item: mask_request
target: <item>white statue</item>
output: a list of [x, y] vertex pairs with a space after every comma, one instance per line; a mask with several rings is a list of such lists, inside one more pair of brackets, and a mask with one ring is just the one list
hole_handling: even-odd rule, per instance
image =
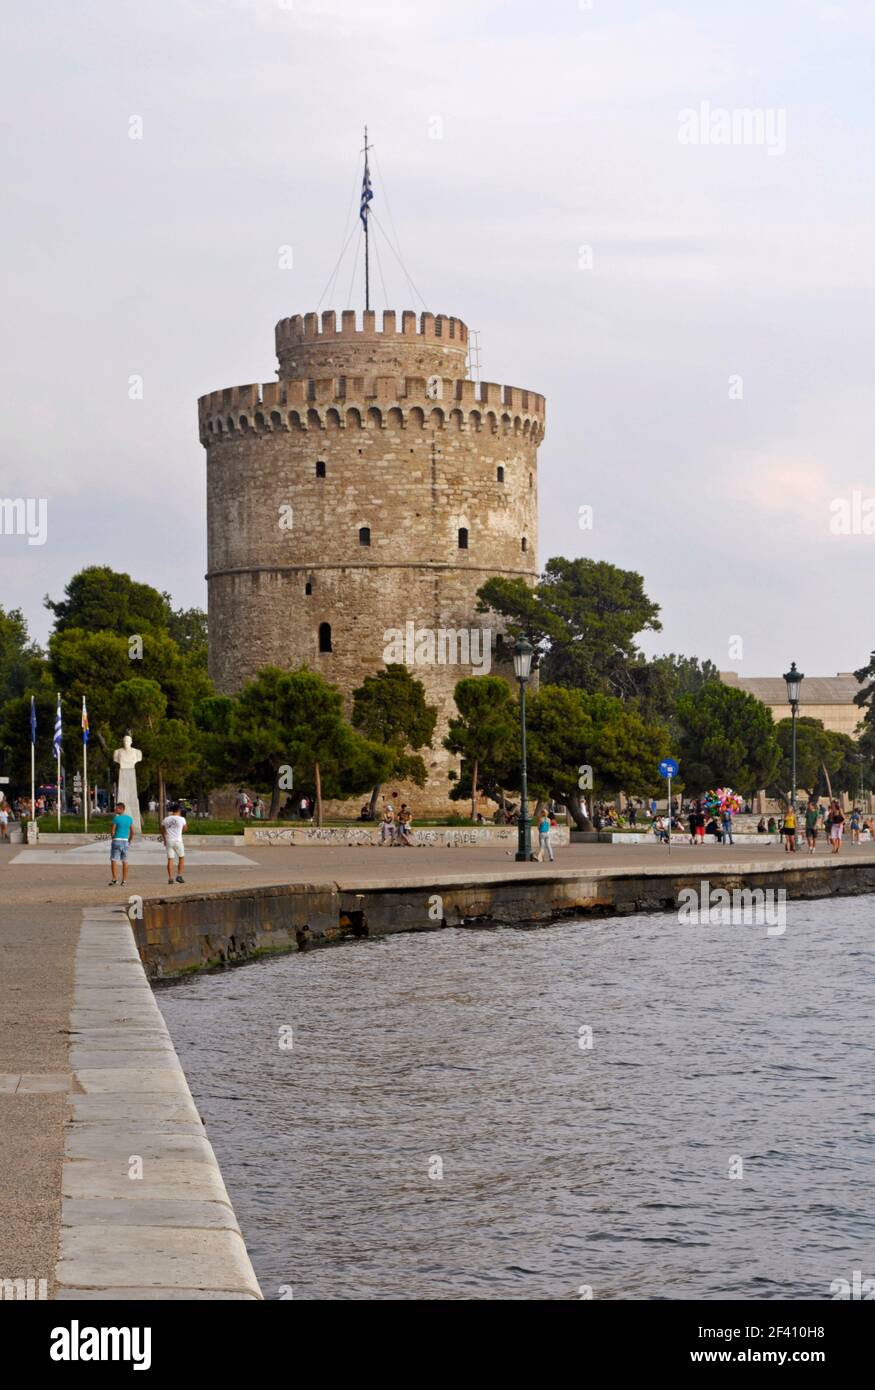
[[142, 751], [132, 746], [131, 734], [126, 734], [123, 739], [123, 746], [115, 750], [113, 757], [119, 768], [117, 795], [117, 801], [125, 804], [126, 813], [132, 817], [134, 829], [140, 834], [142, 830], [136, 781], [136, 764], [142, 760]]

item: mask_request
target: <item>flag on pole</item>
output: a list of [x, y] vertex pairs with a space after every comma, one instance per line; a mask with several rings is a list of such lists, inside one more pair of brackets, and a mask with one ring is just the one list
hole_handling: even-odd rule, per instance
[[30, 717], [30, 723], [31, 743], [36, 744], [36, 728], [37, 726], [35, 704], [35, 697], [31, 696]]
[[87, 713], [85, 696], [83, 694], [82, 701], [82, 714], [81, 718], [82, 728], [82, 736], [83, 744], [87, 744], [89, 740], [89, 722]]
[[61, 752], [62, 734], [62, 718], [60, 696], [58, 694], [58, 699], [54, 729], [53, 748], [53, 752], [56, 759], [60, 757]]
[[368, 205], [374, 196], [372, 191], [369, 167], [366, 156], [361, 193], [360, 212], [360, 217], [364, 227], [367, 231], [367, 223]]

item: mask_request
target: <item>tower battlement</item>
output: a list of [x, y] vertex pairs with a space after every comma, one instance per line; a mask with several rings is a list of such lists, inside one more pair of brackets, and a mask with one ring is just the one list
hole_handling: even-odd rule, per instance
[[336, 311], [326, 309], [321, 316], [317, 313], [297, 314], [281, 320], [276, 325], [277, 348], [291, 344], [306, 344], [331, 338], [347, 340], [356, 338], [371, 339], [375, 337], [401, 337], [406, 340], [418, 337], [431, 340], [454, 341], [464, 347], [467, 343], [469, 329], [461, 319], [442, 314], [422, 313], [417, 323], [417, 314], [411, 310], [402, 311], [400, 326], [396, 310], [383, 310], [381, 329], [376, 329], [376, 311], [362, 311], [361, 327], [355, 310], [343, 310], [338, 328]]
[[545, 400], [539, 393], [489, 382], [477, 383], [467, 378], [377, 376], [289, 380], [225, 388], [205, 394], [198, 402], [200, 440], [205, 444], [232, 437], [240, 432], [396, 426], [400, 428], [446, 428], [522, 435], [540, 443], [544, 430]]
[[469, 329], [461, 319], [441, 314], [424, 313], [418, 318], [412, 310], [403, 311], [399, 317], [395, 311], [385, 310], [382, 315], [382, 328], [377, 328], [375, 311], [363, 311], [360, 320], [354, 310], [341, 311], [339, 326], [336, 311], [328, 310], [321, 313], [298, 314], [278, 321], [275, 336], [280, 377], [287, 378], [326, 375], [332, 370], [349, 371], [379, 368], [411, 373], [422, 371], [429, 375], [450, 369], [454, 375], [464, 376]]

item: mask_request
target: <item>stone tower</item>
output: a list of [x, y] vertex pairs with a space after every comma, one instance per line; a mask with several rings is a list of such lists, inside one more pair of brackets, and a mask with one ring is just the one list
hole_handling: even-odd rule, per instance
[[[264, 665], [308, 666], [339, 686], [347, 700], [366, 675], [384, 668], [387, 643], [404, 634], [408, 664], [439, 710], [433, 750], [421, 750], [430, 773], [427, 789], [402, 789], [419, 814], [461, 809], [447, 801], [447, 771], [458, 762], [441, 747], [458, 679], [490, 669], [481, 645], [488, 616], [476, 613], [476, 590], [492, 575], [537, 577], [537, 448], [544, 434], [544, 398], [534, 392], [467, 379], [467, 326], [445, 315], [385, 312], [377, 329], [374, 312], [345, 311], [338, 326], [334, 311], [282, 319], [275, 329], [279, 381], [217, 390], [199, 399], [200, 438], [207, 451], [210, 672], [220, 690], [231, 694]], [[434, 634], [434, 661], [430, 665], [428, 633]], [[492, 632], [491, 665], [495, 668], [495, 636]], [[414, 640], [421, 657], [409, 659]]]

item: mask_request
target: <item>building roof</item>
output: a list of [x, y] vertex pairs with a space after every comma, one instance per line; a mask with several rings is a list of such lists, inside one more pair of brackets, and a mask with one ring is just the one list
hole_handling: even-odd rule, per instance
[[[853, 705], [857, 694], [862, 687], [852, 672], [841, 672], [834, 676], [805, 676], [802, 684], [799, 708], [800, 714], [804, 714], [806, 705]], [[786, 683], [782, 677], [740, 677], [737, 672], [720, 671], [720, 678], [724, 683], [738, 687], [770, 706], [788, 705]]]

